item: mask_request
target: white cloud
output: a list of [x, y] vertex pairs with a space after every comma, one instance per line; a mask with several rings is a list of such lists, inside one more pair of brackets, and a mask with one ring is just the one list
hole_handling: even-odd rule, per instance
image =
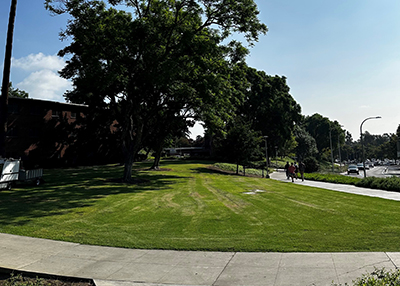
[[50, 70], [41, 70], [32, 73], [26, 78], [21, 82], [16, 85], [19, 88], [28, 92], [29, 93], [29, 97], [33, 98], [49, 100], [56, 101], [64, 101], [63, 95], [66, 90], [71, 88], [71, 83], [65, 79], [61, 78], [54, 72]]
[[46, 55], [42, 53], [32, 54], [22, 58], [12, 60], [13, 73], [22, 76], [22, 81], [15, 84], [13, 82], [13, 86], [28, 92], [30, 98], [40, 99], [64, 102], [63, 94], [67, 90], [72, 88], [71, 82], [60, 77], [57, 72], [65, 66], [65, 61], [61, 58], [55, 55]]
[[12, 60], [12, 66], [15, 68], [20, 68], [26, 71], [35, 71], [43, 69], [55, 71], [61, 70], [65, 65], [65, 63], [63, 59], [55, 55], [44, 55], [42, 52], [37, 54], [31, 54], [26, 57], [21, 58]]

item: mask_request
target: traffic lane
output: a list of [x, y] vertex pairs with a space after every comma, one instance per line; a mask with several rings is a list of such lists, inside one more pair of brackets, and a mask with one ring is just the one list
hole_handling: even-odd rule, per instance
[[386, 177], [389, 176], [400, 176], [400, 166], [398, 165], [388, 165], [390, 166], [385, 166], [386, 170], [385, 171]]
[[[368, 178], [368, 176], [375, 177], [387, 177], [386, 172], [385, 174], [386, 167], [382, 166], [377, 166], [373, 168], [371, 168], [366, 170], [366, 174]], [[341, 174], [348, 176], [351, 176], [361, 178], [365, 177], [364, 176], [364, 172], [363, 170], [359, 170], [359, 175], [353, 173], [348, 175], [347, 172]]]

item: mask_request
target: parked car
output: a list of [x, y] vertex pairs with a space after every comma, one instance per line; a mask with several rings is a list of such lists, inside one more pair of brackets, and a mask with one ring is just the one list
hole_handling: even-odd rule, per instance
[[348, 168], [347, 173], [348, 175], [352, 173], [355, 173], [359, 175], [359, 168], [355, 165], [349, 165]]
[[360, 170], [364, 170], [364, 168], [363, 163], [358, 163], [356, 167]]

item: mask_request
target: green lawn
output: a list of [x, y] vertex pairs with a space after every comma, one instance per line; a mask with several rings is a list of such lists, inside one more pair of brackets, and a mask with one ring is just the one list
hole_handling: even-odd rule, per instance
[[[147, 164], [139, 164], [133, 175], [142, 181], [135, 185], [120, 184], [116, 179], [122, 176], [122, 167], [113, 165], [72, 169], [46, 170], [46, 183], [38, 187], [22, 185], [10, 191], [0, 190], [0, 232], [90, 244], [135, 248], [229, 251], [319, 251], [400, 251], [400, 202], [348, 194], [267, 179], [226, 174], [209, 169], [207, 164], [188, 161], [162, 162], [163, 171], [149, 171]], [[262, 190], [266, 191], [251, 195], [244, 193], [253, 190]]]

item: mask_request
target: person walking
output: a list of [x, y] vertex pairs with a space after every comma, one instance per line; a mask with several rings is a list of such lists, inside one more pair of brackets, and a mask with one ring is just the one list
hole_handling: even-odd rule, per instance
[[295, 175], [296, 181], [298, 178], [298, 176], [299, 168], [296, 162], [294, 162], [295, 171]]
[[288, 169], [289, 174], [290, 178], [291, 176], [292, 182], [294, 182], [295, 173], [295, 169], [296, 169], [293, 163], [292, 162]]
[[286, 165], [284, 167], [286, 174], [287, 179], [289, 179], [289, 165], [290, 167], [289, 162], [286, 162]]
[[299, 167], [299, 171], [301, 176], [302, 181], [304, 181], [304, 177], [305, 167], [306, 167], [304, 163], [305, 162], [300, 161]]

